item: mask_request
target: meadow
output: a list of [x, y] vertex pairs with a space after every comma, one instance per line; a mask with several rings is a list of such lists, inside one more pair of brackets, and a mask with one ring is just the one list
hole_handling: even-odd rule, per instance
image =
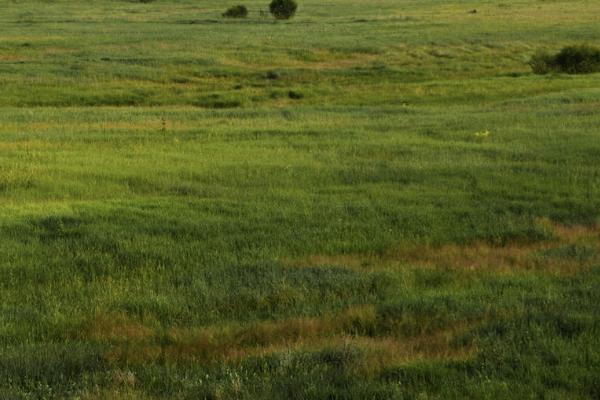
[[[296, 18], [280, 22], [260, 14], [268, 1], [156, 0], [148, 3], [122, 0], [0, 0], [0, 399], [16, 399], [589, 399], [600, 398], [600, 73], [534, 75], [527, 62], [537, 50], [556, 51], [567, 45], [600, 43], [600, 3], [596, 0], [301, 0]], [[225, 8], [241, 3], [251, 11], [247, 20], [223, 19]]]

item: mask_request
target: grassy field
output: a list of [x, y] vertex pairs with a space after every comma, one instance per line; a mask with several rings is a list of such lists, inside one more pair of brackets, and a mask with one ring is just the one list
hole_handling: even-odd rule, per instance
[[533, 75], [527, 63], [534, 51], [600, 41], [599, 0], [545, 0], [466, 1], [450, 0], [302, 0], [295, 19], [281, 23], [260, 15], [269, 1], [245, 0], [251, 14], [247, 20], [224, 20], [220, 14], [239, 0], [159, 0], [149, 3], [104, 0], [0, 1], [0, 399], [598, 399], [600, 393], [600, 75]]

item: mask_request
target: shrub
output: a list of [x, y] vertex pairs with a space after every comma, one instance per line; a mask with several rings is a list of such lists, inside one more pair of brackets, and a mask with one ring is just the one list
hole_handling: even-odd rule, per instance
[[532, 71], [536, 74], [546, 74], [551, 72], [555, 70], [554, 61], [554, 56], [542, 51], [539, 51], [534, 54], [529, 62], [530, 67], [531, 65]]
[[600, 72], [600, 49], [585, 45], [578, 46], [569, 46], [562, 49], [555, 57], [556, 64], [559, 66], [562, 71], [569, 73], [587, 73]]
[[290, 99], [297, 100], [301, 99], [304, 97], [303, 93], [297, 91], [291, 90], [288, 92], [288, 96]]
[[271, 13], [275, 18], [280, 19], [289, 19], [294, 16], [298, 6], [295, 0], [273, 0], [270, 4], [269, 8]]
[[543, 52], [535, 53], [529, 63], [534, 73], [539, 74], [545, 74], [551, 72], [563, 72], [571, 74], [578, 74], [600, 72], [600, 49], [586, 45], [580, 45], [576, 46], [569, 46], [565, 47], [558, 53], [553, 55]]
[[268, 71], [265, 76], [267, 79], [272, 80], [276, 80], [280, 78], [280, 74], [276, 71]]
[[223, 17], [232, 18], [246, 18], [248, 15], [248, 9], [243, 5], [237, 5], [232, 7], [231, 7], [224, 12], [226, 13], [223, 13]]

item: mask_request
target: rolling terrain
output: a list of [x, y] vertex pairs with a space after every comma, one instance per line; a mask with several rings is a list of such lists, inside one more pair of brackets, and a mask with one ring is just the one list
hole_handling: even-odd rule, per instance
[[[528, 61], [538, 49], [556, 51], [569, 44], [600, 44], [600, 2], [593, 0], [528, 0], [482, 1], [432, 0], [302, 0], [295, 18], [281, 23], [260, 14], [268, 1], [158, 0], [149, 3], [105, 0], [1, 1], [0, 8], [0, 399], [513, 399], [599, 399], [600, 393], [600, 75], [532, 74]], [[251, 12], [247, 19], [231, 20], [220, 17], [227, 7], [243, 2]]]

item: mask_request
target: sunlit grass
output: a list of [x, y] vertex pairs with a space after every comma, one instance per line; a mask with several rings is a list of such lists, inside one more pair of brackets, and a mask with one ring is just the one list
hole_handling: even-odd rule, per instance
[[598, 398], [599, 355], [597, 306], [600, 299], [600, 174], [600, 86], [597, 74], [535, 76], [527, 63], [534, 52], [597, 40], [598, 1], [335, 1], [302, 0], [296, 18], [284, 23], [261, 17], [264, 1], [248, 0], [248, 20], [224, 21], [220, 15], [231, 5], [218, 1], [56, 1], [5, 2], [0, 12], [0, 399], [227, 399]]

